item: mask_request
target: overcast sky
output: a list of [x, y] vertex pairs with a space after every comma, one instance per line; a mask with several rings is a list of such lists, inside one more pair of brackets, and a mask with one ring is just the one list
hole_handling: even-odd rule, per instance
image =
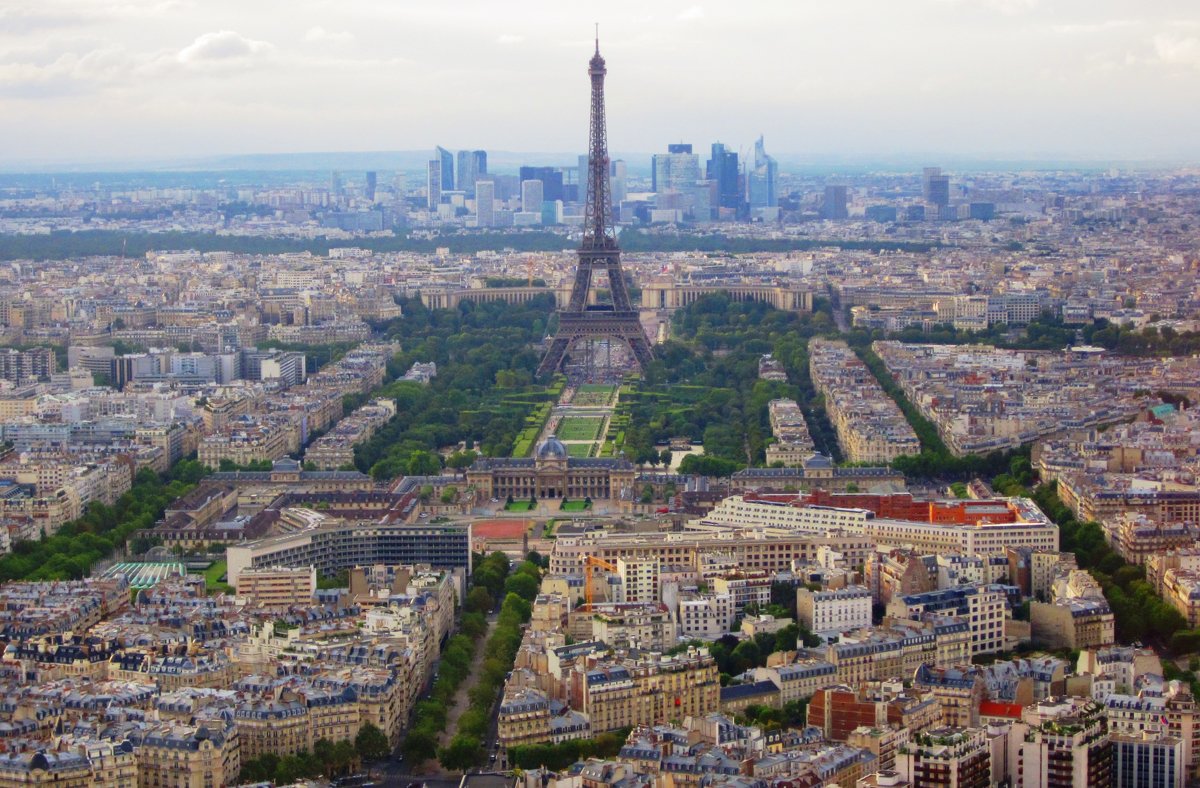
[[576, 151], [586, 147], [587, 77], [593, 21], [600, 23], [602, 53], [608, 58], [609, 143], [616, 150], [654, 151], [681, 139], [705, 149], [715, 139], [746, 148], [760, 132], [774, 154], [868, 156], [919, 154], [994, 157], [1154, 158], [1200, 160], [1200, 0], [744, 0], [737, 2], [654, 0], [592, 2], [545, 0], [0, 0], [0, 160], [71, 161], [189, 157], [237, 153], [483, 148], [523, 151]]

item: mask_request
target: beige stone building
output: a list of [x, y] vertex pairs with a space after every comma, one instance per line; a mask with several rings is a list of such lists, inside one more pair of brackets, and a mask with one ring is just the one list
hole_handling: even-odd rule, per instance
[[287, 608], [293, 606], [311, 604], [317, 586], [316, 567], [278, 567], [245, 569], [233, 578], [238, 596], [246, 597], [251, 604], [269, 608]]
[[668, 657], [654, 654], [636, 660], [630, 659], [598, 666], [582, 671], [581, 711], [587, 714], [594, 732], [599, 732], [706, 715], [719, 709], [719, 680], [715, 662], [705, 649], [691, 649], [684, 653]]
[[632, 491], [636, 472], [632, 463], [625, 459], [609, 458], [570, 458], [565, 444], [551, 436], [538, 445], [533, 458], [479, 458], [466, 472], [467, 482], [476, 488], [483, 497], [505, 499], [510, 496], [516, 500], [541, 499], [612, 499]]
[[242, 754], [237, 730], [231, 723], [222, 727], [217, 723], [211, 721], [194, 725], [176, 723], [163, 723], [144, 732], [136, 742], [138, 767], [138, 785], [162, 788], [211, 788], [234, 783], [241, 768]]

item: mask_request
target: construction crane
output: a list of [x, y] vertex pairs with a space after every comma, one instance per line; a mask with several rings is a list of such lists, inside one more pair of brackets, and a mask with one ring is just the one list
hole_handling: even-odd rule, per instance
[[586, 557], [585, 566], [585, 596], [586, 608], [590, 609], [593, 603], [594, 594], [593, 589], [593, 573], [596, 568], [600, 568], [610, 572], [616, 573], [618, 569], [616, 565], [598, 557], [590, 555]]

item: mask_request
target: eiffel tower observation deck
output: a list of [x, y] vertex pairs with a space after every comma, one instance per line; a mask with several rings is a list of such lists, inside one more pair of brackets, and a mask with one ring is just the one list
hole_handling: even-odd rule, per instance
[[[620, 263], [620, 254], [611, 213], [610, 166], [607, 144], [604, 95], [605, 61], [600, 54], [598, 41], [588, 69], [591, 85], [591, 117], [586, 199], [584, 209], [583, 238], [578, 254], [579, 259], [569, 304], [558, 312], [559, 321], [556, 333], [539, 367], [538, 376], [554, 373], [562, 367], [569, 349], [578, 342], [591, 342], [604, 339], [621, 341], [628, 346], [639, 366], [643, 367], [654, 359], [651, 348], [630, 298]], [[588, 297], [595, 272], [606, 273], [612, 304], [588, 305]]]

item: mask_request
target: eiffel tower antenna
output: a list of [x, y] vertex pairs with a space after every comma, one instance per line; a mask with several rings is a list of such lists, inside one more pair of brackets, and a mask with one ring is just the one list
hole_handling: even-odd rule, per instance
[[[596, 28], [596, 49], [588, 68], [591, 90], [590, 138], [586, 195], [583, 220], [583, 233], [575, 279], [567, 308], [559, 310], [559, 322], [555, 336], [539, 367], [538, 374], [545, 375], [561, 368], [567, 351], [577, 340], [591, 341], [604, 338], [620, 340], [629, 346], [637, 362], [643, 368], [654, 359], [649, 343], [631, 302], [620, 264], [620, 252], [613, 224], [609, 175], [610, 163], [607, 145], [604, 88], [606, 64], [598, 49], [598, 22]], [[613, 304], [587, 306], [594, 271], [601, 271], [607, 274]]]

